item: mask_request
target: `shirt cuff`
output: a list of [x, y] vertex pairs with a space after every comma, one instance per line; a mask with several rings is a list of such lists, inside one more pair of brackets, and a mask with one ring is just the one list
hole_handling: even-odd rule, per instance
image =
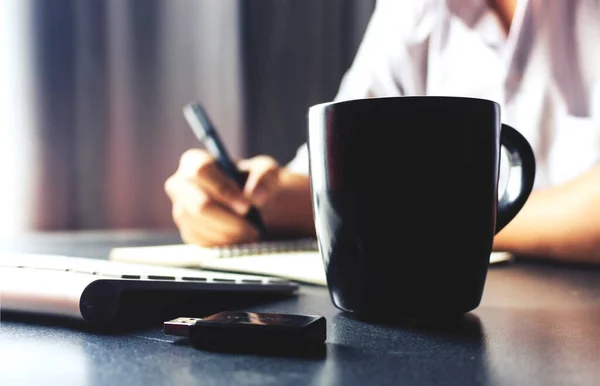
[[299, 147], [294, 158], [287, 164], [287, 169], [294, 173], [308, 175], [309, 171], [308, 152], [306, 143], [305, 143]]

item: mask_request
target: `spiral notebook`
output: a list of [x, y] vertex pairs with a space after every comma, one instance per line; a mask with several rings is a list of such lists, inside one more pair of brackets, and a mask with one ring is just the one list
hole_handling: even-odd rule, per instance
[[[191, 268], [238, 273], [273, 276], [305, 283], [326, 286], [326, 278], [316, 239], [300, 239], [298, 240], [274, 241], [236, 245], [225, 247], [214, 247], [208, 248], [195, 245], [183, 244], [153, 246], [121, 247], [112, 249], [109, 255], [109, 259], [117, 261], [148, 264], [161, 266]], [[490, 257], [490, 263], [495, 264], [512, 260], [512, 255], [505, 252], [493, 252]]]

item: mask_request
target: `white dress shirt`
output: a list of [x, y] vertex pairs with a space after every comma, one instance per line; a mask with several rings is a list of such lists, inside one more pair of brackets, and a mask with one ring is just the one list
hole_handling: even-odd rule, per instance
[[[484, 0], [379, 0], [353, 63], [343, 78], [335, 101], [369, 97], [424, 95], [469, 96], [494, 100], [501, 105], [502, 121], [514, 127], [528, 139], [536, 156], [536, 187], [547, 187], [562, 183], [581, 174], [600, 162], [600, 0], [520, 0], [507, 37], [498, 18]], [[287, 165], [298, 173], [308, 173], [308, 158], [305, 143], [299, 149], [295, 158]]]

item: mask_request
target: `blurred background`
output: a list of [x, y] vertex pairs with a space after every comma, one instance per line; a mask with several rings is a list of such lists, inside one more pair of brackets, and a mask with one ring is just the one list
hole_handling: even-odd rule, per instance
[[334, 98], [341, 78], [350, 65], [373, 10], [375, 0], [0, 0], [0, 231], [3, 235], [42, 230], [72, 230], [128, 228], [174, 228], [169, 201], [163, 190], [164, 180], [175, 171], [180, 154], [189, 148], [200, 146], [183, 119], [180, 108], [192, 99], [203, 102], [235, 158], [269, 153], [284, 165], [292, 159], [298, 146], [306, 140], [306, 114], [308, 106]]

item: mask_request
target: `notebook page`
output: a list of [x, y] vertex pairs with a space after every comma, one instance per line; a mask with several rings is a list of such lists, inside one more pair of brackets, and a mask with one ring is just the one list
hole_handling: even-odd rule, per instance
[[[321, 255], [317, 252], [295, 252], [297, 253], [273, 254], [269, 254], [245, 257], [239, 257], [223, 259], [216, 259], [204, 262], [203, 267], [208, 269], [231, 272], [252, 274], [273, 276], [296, 281], [318, 285], [327, 286], [326, 277]], [[493, 252], [490, 257], [490, 264], [497, 264], [510, 261], [512, 259], [512, 255], [506, 252]]]
[[490, 256], [490, 264], [494, 264], [512, 261], [513, 257], [512, 253], [506, 252], [492, 252]]
[[218, 259], [203, 262], [204, 269], [241, 273], [272, 276], [295, 281], [317, 285], [326, 286], [326, 278], [324, 268], [320, 254], [317, 252], [288, 252], [290, 253], [270, 254], [242, 257], [237, 257]]
[[[113, 260], [168, 266], [197, 268], [229, 272], [273, 276], [295, 281], [326, 286], [326, 280], [322, 260], [318, 251], [294, 251], [258, 254], [243, 256], [222, 258], [218, 252], [208, 253], [207, 249], [192, 245], [167, 245], [163, 246], [113, 248], [109, 257]], [[493, 252], [490, 256], [490, 265], [512, 261], [512, 254], [505, 252]]]

